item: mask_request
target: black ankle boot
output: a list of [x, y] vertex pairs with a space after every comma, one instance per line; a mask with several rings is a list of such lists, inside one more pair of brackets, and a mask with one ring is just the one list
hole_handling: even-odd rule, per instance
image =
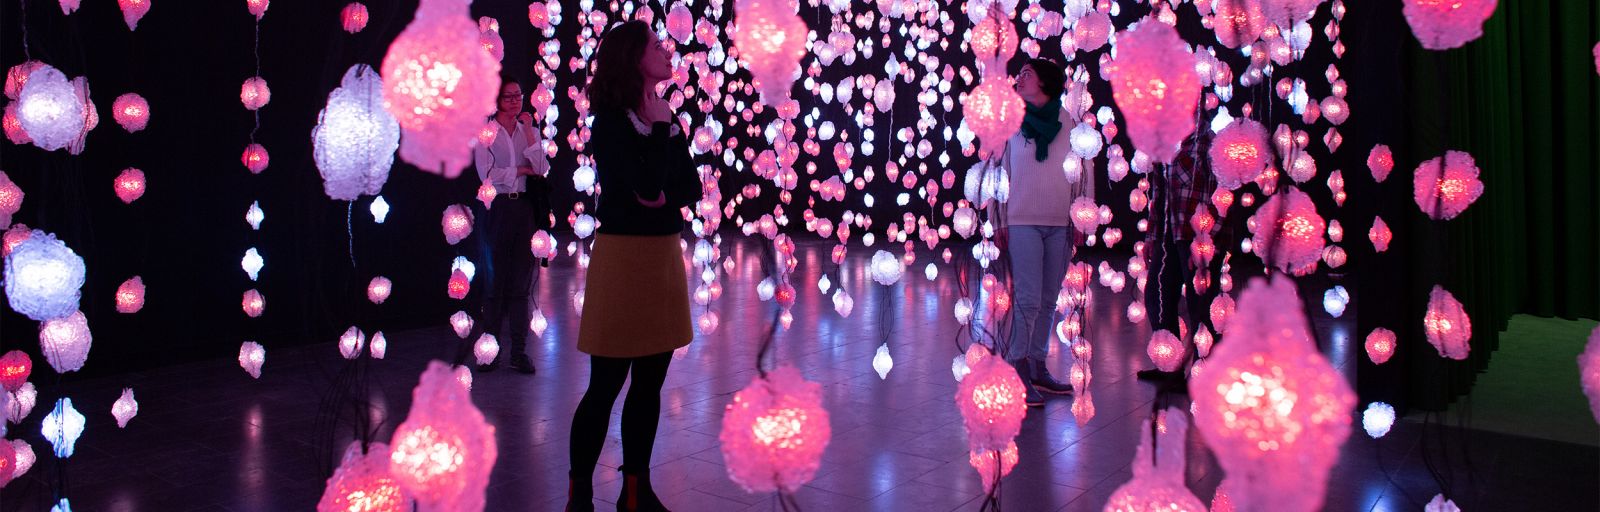
[[648, 472], [634, 473], [624, 472], [623, 487], [617, 501], [617, 511], [622, 512], [670, 512], [660, 501], [653, 491], [650, 484]]
[[568, 501], [565, 506], [565, 512], [594, 512], [592, 481], [586, 478], [582, 482], [569, 476]]

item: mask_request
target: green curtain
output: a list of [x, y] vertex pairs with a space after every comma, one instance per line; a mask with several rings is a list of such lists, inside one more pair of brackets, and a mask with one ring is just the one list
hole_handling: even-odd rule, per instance
[[[1495, 14], [1485, 24], [1483, 37], [1458, 49], [1439, 52], [1423, 50], [1411, 40], [1408, 93], [1409, 159], [1397, 156], [1396, 175], [1409, 182], [1409, 171], [1422, 161], [1456, 148], [1473, 154], [1486, 187], [1484, 195], [1462, 215], [1450, 221], [1430, 221], [1412, 206], [1408, 215], [1414, 229], [1411, 289], [1425, 307], [1427, 289], [1440, 282], [1462, 302], [1473, 320], [1472, 358], [1465, 364], [1444, 361], [1433, 355], [1413, 358], [1411, 397], [1417, 407], [1437, 410], [1469, 390], [1475, 373], [1484, 368], [1498, 344], [1497, 336], [1514, 312], [1570, 318], [1600, 318], [1600, 176], [1600, 95], [1592, 49], [1600, 37], [1600, 13], [1591, 0], [1501, 1]], [[1409, 329], [1421, 336], [1420, 325]]]

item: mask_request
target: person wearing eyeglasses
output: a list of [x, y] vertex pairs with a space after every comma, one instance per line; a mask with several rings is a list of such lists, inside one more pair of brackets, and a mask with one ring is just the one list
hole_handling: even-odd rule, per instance
[[[505, 351], [492, 362], [479, 367], [479, 371], [493, 371], [509, 353], [509, 365], [520, 373], [533, 374], [536, 370], [526, 353], [526, 341], [530, 331], [530, 291], [534, 261], [529, 244], [535, 230], [548, 227], [549, 211], [547, 175], [550, 167], [542, 146], [542, 140], [530, 114], [523, 111], [523, 91], [517, 79], [502, 74], [496, 112], [491, 118], [497, 134], [491, 143], [474, 147], [474, 163], [481, 183], [495, 188], [495, 197], [486, 208], [478, 209], [482, 229], [478, 242], [486, 292], [483, 298], [481, 331], [508, 341], [509, 351]], [[501, 331], [509, 316], [509, 328]], [[468, 347], [475, 340], [474, 336], [467, 339]]]

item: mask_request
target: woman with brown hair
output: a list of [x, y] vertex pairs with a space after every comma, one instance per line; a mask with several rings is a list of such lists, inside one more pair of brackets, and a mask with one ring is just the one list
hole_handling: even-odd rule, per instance
[[629, 21], [613, 28], [603, 38], [596, 53], [596, 66], [587, 92], [593, 116], [589, 146], [601, 190], [596, 213], [599, 224], [585, 283], [585, 307], [580, 323], [578, 349], [591, 356], [590, 384], [574, 415], [570, 443], [571, 467], [567, 511], [592, 510], [592, 475], [606, 436], [611, 409], [626, 379], [633, 379], [621, 415], [624, 484], [616, 505], [619, 511], [666, 511], [653, 492], [649, 477], [650, 459], [660, 414], [660, 393], [673, 350], [687, 345], [693, 337], [681, 240], [684, 224], [681, 209], [702, 198], [701, 186], [689, 153], [689, 143], [655, 86], [671, 77], [670, 53], [642, 21]]

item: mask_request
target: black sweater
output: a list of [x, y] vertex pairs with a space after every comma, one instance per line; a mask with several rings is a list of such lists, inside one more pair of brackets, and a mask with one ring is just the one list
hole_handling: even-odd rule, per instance
[[[626, 111], [620, 110], [595, 111], [589, 146], [594, 162], [597, 179], [601, 188], [596, 213], [599, 233], [623, 235], [668, 235], [681, 233], [685, 225], [680, 209], [695, 203], [702, 198], [701, 185], [690, 154], [687, 136], [682, 134], [672, 135], [669, 122], [655, 122], [649, 135], [640, 134]], [[664, 194], [665, 204], [659, 207], [648, 207], [639, 200], [653, 201]]]

